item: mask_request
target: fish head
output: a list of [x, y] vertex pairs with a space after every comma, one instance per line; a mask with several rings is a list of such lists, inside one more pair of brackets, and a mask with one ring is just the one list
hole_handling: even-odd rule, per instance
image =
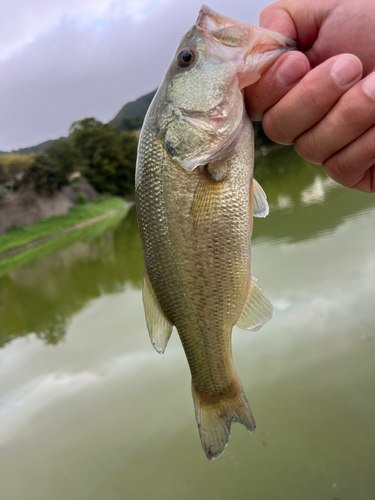
[[282, 53], [295, 47], [295, 42], [279, 34], [245, 23], [241, 23], [219, 14], [204, 5], [201, 9], [196, 22], [181, 40], [158, 93], [163, 97], [159, 101], [157, 122], [160, 135], [164, 138], [165, 146], [172, 160], [188, 171], [222, 157], [232, 146], [240, 130], [244, 115], [243, 88], [256, 82], [261, 76]]

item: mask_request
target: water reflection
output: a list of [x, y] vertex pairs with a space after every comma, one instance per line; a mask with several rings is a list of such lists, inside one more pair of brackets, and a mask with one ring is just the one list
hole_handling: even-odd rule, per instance
[[252, 241], [262, 238], [269, 240], [281, 239], [285, 241], [296, 242], [315, 238], [333, 231], [346, 220], [372, 209], [375, 205], [375, 200], [373, 196], [365, 196], [357, 191], [344, 189], [326, 176], [321, 168], [307, 162], [298, 156], [292, 147], [287, 147], [259, 159], [256, 166], [254, 175], [264, 188], [270, 205], [270, 216], [260, 223], [256, 224]]
[[[32, 264], [24, 265], [6, 274], [7, 267], [11, 269], [28, 258], [27, 252], [16, 257], [14, 264], [8, 260], [0, 263], [0, 302], [0, 348], [14, 338], [32, 333], [48, 344], [56, 344], [64, 338], [71, 316], [83, 308], [92, 300], [104, 294], [112, 294], [123, 290], [126, 285], [140, 290], [142, 281], [143, 265], [135, 208], [133, 207], [127, 216], [119, 222], [104, 221], [84, 230], [79, 234], [70, 234], [60, 241], [53, 240], [43, 247], [31, 250]], [[258, 160], [256, 167], [256, 177], [266, 191], [271, 209], [270, 216], [263, 220], [256, 220], [252, 244], [274, 241], [294, 242], [312, 239], [331, 232], [347, 219], [363, 213], [375, 206], [375, 198], [353, 191], [343, 189], [327, 177], [321, 170], [298, 157], [292, 148], [284, 148]], [[108, 224], [116, 225], [108, 230]]]
[[38, 261], [29, 267], [22, 267], [0, 278], [0, 347], [16, 337], [33, 333], [48, 344], [56, 344], [63, 339], [72, 314], [76, 313], [92, 300], [104, 294], [118, 293], [127, 285], [137, 289], [141, 287], [143, 271], [143, 265], [134, 207], [125, 218], [114, 228], [98, 235], [95, 227], [91, 228], [92, 234], [85, 232], [85, 241], [78, 241], [68, 247]]
[[233, 331], [234, 360], [259, 427], [251, 436], [240, 426], [235, 426], [229, 447], [219, 460], [208, 464], [202, 452], [194, 418], [187, 363], [177, 335], [173, 333], [165, 355], [160, 356], [151, 348], [146, 329], [140, 291], [143, 268], [135, 212], [113, 226], [71, 243], [53, 254], [51, 247], [39, 258], [0, 277], [0, 305], [2, 341], [0, 356], [0, 500], [67, 500], [123, 500], [166, 500], [200, 498], [207, 500], [293, 500], [374, 499], [374, 435], [375, 401], [373, 396], [375, 347], [373, 301], [375, 293], [375, 253], [374, 249], [375, 197], [337, 187], [314, 166], [307, 164], [285, 149], [258, 161], [256, 177], [266, 190], [272, 209], [268, 218], [255, 221], [252, 271], [275, 305], [275, 316], [260, 332]]

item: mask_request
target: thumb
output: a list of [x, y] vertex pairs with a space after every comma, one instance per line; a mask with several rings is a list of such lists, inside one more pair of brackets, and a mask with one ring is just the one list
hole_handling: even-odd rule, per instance
[[282, 2], [277, 2], [274, 4], [272, 4], [261, 11], [259, 18], [259, 26], [275, 32], [280, 33], [296, 41], [298, 37], [296, 28], [292, 18], [290, 14], [286, 9], [278, 5]]
[[324, 5], [325, 0], [317, 0], [312, 3], [311, 0], [300, 0], [297, 2], [293, 0], [280, 0], [268, 6], [261, 12], [259, 20], [261, 26], [267, 29], [278, 32], [293, 39], [298, 41], [301, 50], [304, 50], [312, 46], [317, 39], [321, 25], [328, 16], [330, 11], [329, 7]]

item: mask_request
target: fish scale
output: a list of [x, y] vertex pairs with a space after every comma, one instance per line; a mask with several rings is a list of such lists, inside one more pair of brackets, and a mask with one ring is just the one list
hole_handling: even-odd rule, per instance
[[[232, 297], [233, 303], [243, 304], [247, 294], [250, 271], [250, 254], [246, 245], [250, 238], [249, 211], [249, 184], [251, 172], [242, 167], [244, 162], [250, 165], [251, 148], [247, 148], [248, 160], [242, 158], [243, 154], [238, 157], [236, 149], [222, 161], [230, 163], [228, 178], [224, 183], [222, 210], [226, 213], [225, 219], [217, 213], [215, 222], [209, 214], [194, 229], [191, 214], [196, 188], [201, 180], [206, 181], [206, 174], [200, 170], [189, 173], [177, 168], [167, 156], [162, 159], [163, 169], [155, 169], [155, 158], [161, 159], [163, 155], [159, 140], [151, 131], [150, 136], [141, 140], [148, 145], [144, 152], [140, 147], [139, 159], [143, 164], [142, 180], [137, 189], [137, 204], [140, 216], [142, 239], [147, 242], [145, 253], [148, 273], [160, 303], [168, 318], [178, 329], [196, 385], [213, 395], [218, 395], [233, 381], [234, 373], [229, 347], [232, 327], [242, 310], [230, 307], [224, 295]], [[236, 203], [229, 203], [237, 186], [246, 186], [241, 191], [242, 199]], [[246, 142], [248, 146], [252, 144], [251, 129], [249, 125], [239, 145], [242, 149], [242, 141]], [[183, 200], [184, 210], [175, 211], [175, 199]], [[210, 351], [209, 359], [199, 344], [199, 339]], [[165, 189], [174, 196], [164, 196]], [[198, 259], [200, 263], [198, 270], [194, 264]], [[153, 142], [155, 153], [149, 148]], [[228, 367], [228, 373], [223, 371], [223, 366]], [[235, 278], [242, 277], [242, 284]]]
[[[263, 190], [253, 180], [254, 138], [252, 125], [245, 112], [240, 86], [243, 70], [249, 71], [251, 47], [245, 46], [244, 41], [257, 41], [255, 77], [259, 78], [259, 46], [263, 38], [272, 44], [272, 55], [263, 57], [262, 69], [275, 59], [275, 38], [284, 43], [278, 54], [285, 50], [284, 40], [263, 30], [257, 31], [252, 25], [235, 23], [203, 6], [196, 24], [184, 37], [145, 118], [140, 137], [136, 173], [136, 206], [145, 264], [143, 297], [147, 323], [152, 343], [158, 352], [164, 352], [173, 326], [177, 328], [192, 375], [192, 390], [198, 428], [205, 453], [210, 460], [220, 455], [229, 441], [231, 422], [240, 422], [250, 431], [255, 430], [255, 423], [232, 359], [231, 338], [234, 324], [247, 329], [258, 329], [272, 316], [272, 306], [250, 275], [250, 243], [252, 228], [252, 213], [263, 217], [269, 210]], [[230, 50], [222, 41], [230, 40]], [[226, 36], [226, 27], [231, 29]]]

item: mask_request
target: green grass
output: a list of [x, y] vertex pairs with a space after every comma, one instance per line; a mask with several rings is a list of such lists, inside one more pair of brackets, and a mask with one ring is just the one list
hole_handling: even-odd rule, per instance
[[12, 228], [8, 233], [0, 236], [0, 254], [31, 242], [75, 225], [86, 220], [94, 218], [121, 207], [125, 204], [124, 200], [118, 197], [107, 197], [100, 197], [92, 203], [83, 204], [71, 207], [68, 213], [60, 216], [54, 216], [44, 220], [39, 221], [32, 225], [19, 229]]
[[[124, 210], [112, 216], [75, 231], [61, 235], [46, 242], [40, 244], [34, 247], [21, 252], [13, 256], [0, 260], [0, 278], [5, 275], [20, 267], [32, 266], [35, 262], [48, 255], [53, 254], [63, 249], [68, 247], [78, 241], [86, 243], [98, 237], [104, 232], [110, 229], [113, 230], [122, 219], [126, 216], [128, 211]], [[1, 349], [1, 340], [0, 347]]]

